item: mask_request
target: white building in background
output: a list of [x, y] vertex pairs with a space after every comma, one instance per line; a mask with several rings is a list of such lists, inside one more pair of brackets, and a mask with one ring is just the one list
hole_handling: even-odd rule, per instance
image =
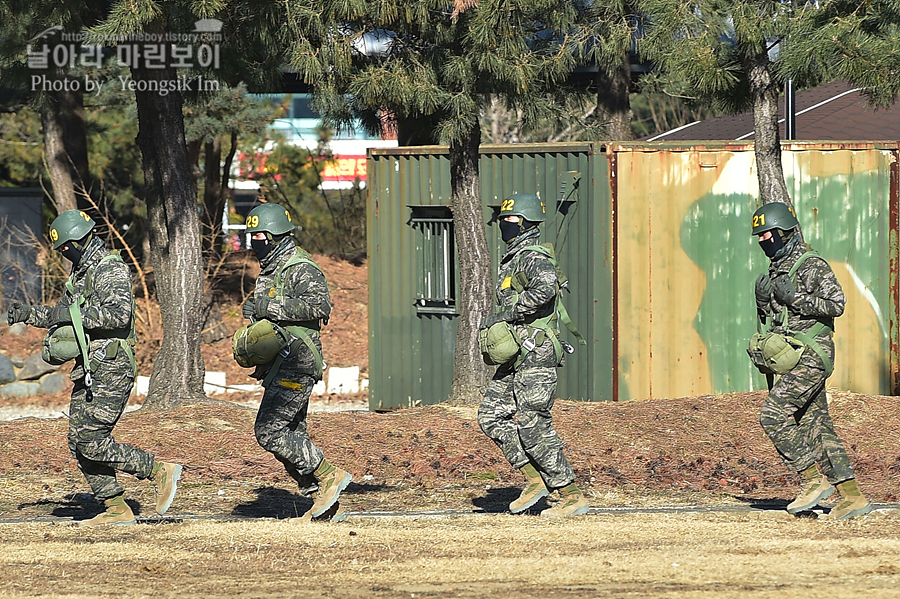
[[[397, 139], [383, 139], [368, 134], [359, 127], [351, 131], [335, 132], [328, 145], [334, 159], [322, 170], [320, 188], [324, 190], [351, 189], [358, 178], [361, 187], [365, 187], [367, 175], [366, 170], [366, 153], [368, 148], [397, 147]], [[287, 116], [275, 120], [269, 129], [281, 133], [287, 142], [308, 150], [315, 150], [319, 142], [318, 129], [322, 124], [321, 116], [311, 108], [311, 94], [299, 93], [292, 94]], [[242, 178], [239, 174], [232, 178], [231, 187], [234, 191], [233, 199], [226, 207], [223, 216], [223, 230], [226, 235], [245, 229], [245, 224], [229, 224], [228, 213], [232, 207], [243, 216], [254, 206], [260, 185], [251, 179]], [[285, 95], [281, 94], [259, 96], [281, 102]], [[235, 161], [236, 169], [239, 161]]]

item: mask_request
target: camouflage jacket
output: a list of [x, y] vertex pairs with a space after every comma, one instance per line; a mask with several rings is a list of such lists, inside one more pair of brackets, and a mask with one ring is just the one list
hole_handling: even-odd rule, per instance
[[[275, 292], [270, 292], [274, 285], [276, 275], [281, 268], [294, 254], [303, 250], [289, 237], [272, 250], [261, 262], [261, 271], [257, 280], [253, 297], [258, 299], [268, 295], [267, 318], [280, 325], [300, 325], [307, 326], [313, 322], [327, 320], [332, 308], [326, 280], [321, 271], [310, 264], [302, 262], [290, 267], [284, 275], [284, 295], [283, 300], [274, 299]], [[291, 360], [286, 360], [281, 370], [288, 374], [291, 370], [307, 373], [315, 373], [315, 360], [305, 345], [300, 344], [295, 363], [288, 364]], [[319, 332], [314, 329], [310, 336], [321, 353], [321, 344]]]
[[[525, 325], [553, 313], [559, 286], [556, 268], [545, 254], [535, 251], [523, 251], [526, 247], [538, 245], [540, 233], [537, 228], [521, 235], [511, 243], [500, 261], [496, 291], [497, 307], [495, 311], [502, 319], [514, 325], [519, 336], [526, 336], [530, 333]], [[547, 339], [523, 361], [523, 366], [556, 366], [557, 362], [551, 342]], [[520, 293], [513, 288], [513, 278], [521, 272], [527, 282]]]
[[[846, 300], [843, 291], [828, 262], [819, 257], [808, 257], [800, 266], [794, 277], [796, 293], [795, 303], [788, 307], [788, 330], [806, 332], [818, 322], [826, 324], [830, 329], [834, 330], [834, 319], [843, 314]], [[811, 248], [797, 239], [788, 254], [779, 260], [770, 262], [768, 273], [772, 281], [783, 275], [787, 275], [798, 259]], [[785, 307], [772, 295], [765, 310], [767, 318], [779, 317]], [[825, 331], [816, 338], [831, 341], [830, 331]], [[785, 328], [777, 323], [774, 331], [783, 333]]]
[[[73, 271], [70, 278], [74, 289], [74, 295], [67, 290], [63, 298], [57, 304], [70, 305], [76, 295], [83, 295], [85, 300], [81, 310], [84, 330], [91, 340], [90, 347], [91, 354], [100, 351], [105, 353], [107, 347], [114, 341], [109, 338], [131, 329], [133, 316], [133, 297], [131, 272], [127, 264], [120, 260], [106, 260], [101, 265], [101, 260], [110, 254], [102, 240], [95, 236], [90, 242], [77, 266]], [[52, 305], [35, 306], [26, 323], [46, 329], [50, 326], [49, 318]], [[78, 357], [71, 378], [75, 380], [83, 376], [82, 358]]]

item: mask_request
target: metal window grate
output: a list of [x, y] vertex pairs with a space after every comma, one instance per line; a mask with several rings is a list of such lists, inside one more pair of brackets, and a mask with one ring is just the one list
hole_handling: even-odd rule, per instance
[[417, 233], [416, 240], [416, 255], [417, 281], [415, 303], [418, 313], [456, 314], [456, 277], [455, 248], [452, 215], [448, 207], [411, 207], [412, 211], [410, 224]]

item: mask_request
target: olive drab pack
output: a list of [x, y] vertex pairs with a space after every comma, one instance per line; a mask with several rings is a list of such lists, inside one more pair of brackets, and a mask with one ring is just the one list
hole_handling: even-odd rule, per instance
[[[283, 362], [288, 356], [296, 354], [301, 343], [305, 345], [313, 356], [316, 364], [315, 380], [322, 380], [325, 365], [323, 357], [310, 336], [311, 331], [318, 331], [321, 327], [318, 321], [299, 324], [282, 326], [263, 319], [240, 329], [234, 334], [232, 343], [234, 359], [243, 367], [264, 366], [271, 363], [262, 385], [267, 388], [274, 379]], [[310, 264], [322, 273], [321, 270], [305, 251], [299, 249], [296, 253], [286, 261], [276, 273], [269, 295], [272, 299], [283, 301], [286, 272], [290, 267], [302, 263]]]
[[[751, 337], [747, 351], [752, 363], [762, 374], [786, 374], [796, 366], [807, 347], [817, 354], [822, 361], [828, 378], [833, 372], [833, 363], [819, 343], [815, 340], [815, 336], [826, 331], [833, 332], [830, 326], [818, 321], [808, 332], [792, 331], [787, 328], [788, 310], [786, 305], [781, 313], [772, 318], [766, 331], [762, 331], [759, 317], [757, 317], [757, 332]], [[823, 259], [815, 250], [810, 249], [797, 260], [787, 275], [796, 286], [796, 274], [801, 264], [807, 259], [812, 257]], [[773, 331], [776, 324], [780, 324], [785, 332], [781, 334]]]
[[[573, 334], [581, 345], [586, 345], [586, 341], [573, 323], [562, 300], [561, 290], [568, 290], [568, 280], [561, 268], [557, 259], [552, 244], [547, 243], [524, 247], [518, 255], [522, 255], [527, 251], [534, 251], [547, 257], [556, 271], [559, 288], [557, 292], [553, 312], [547, 316], [525, 323], [526, 336], [520, 337], [511, 326], [509, 335], [499, 328], [491, 334], [496, 324], [485, 331], [479, 333], [479, 345], [485, 362], [490, 365], [508, 362], [515, 358], [515, 366], [521, 365], [528, 353], [543, 343], [545, 339], [549, 339], [553, 345], [557, 362], [561, 362], [564, 353], [574, 353], [574, 348], [559, 337], [559, 325], [560, 321]], [[517, 294], [522, 293], [528, 284], [527, 275], [521, 270], [511, 276], [510, 285]], [[496, 361], [511, 351], [511, 347], [514, 342], [518, 347], [517, 351], [501, 362]], [[491, 352], [484, 352], [490, 346]]]
[[504, 364], [520, 354], [522, 342], [514, 329], [508, 322], [502, 321], [494, 324], [490, 327], [479, 331], [478, 340], [480, 350], [485, 363], [489, 365], [499, 365]]
[[242, 367], [249, 368], [266, 364], [273, 361], [283, 349], [289, 345], [289, 337], [283, 328], [266, 319], [262, 319], [241, 328], [234, 334], [232, 343], [234, 360]]
[[42, 359], [49, 364], [56, 365], [60, 365], [70, 360], [77, 358], [81, 353], [74, 327], [70, 325], [54, 327], [45, 335], [43, 342]]
[[[92, 271], [88, 271], [81, 294], [75, 294], [74, 273], [66, 283], [67, 291], [72, 300], [68, 307], [72, 324], [51, 328], [43, 340], [42, 359], [50, 364], [59, 365], [82, 356], [85, 372], [85, 383], [88, 387], [92, 386], [92, 373], [99, 365], [100, 358], [96, 353], [93, 359], [89, 357], [91, 338], [84, 329], [81, 309], [87, 298], [93, 293], [92, 280]], [[134, 316], [134, 301], [132, 297], [131, 313], [132, 321], [130, 328], [114, 330], [105, 335], [95, 334], [94, 340], [107, 338], [113, 340], [107, 345], [104, 357], [111, 359], [116, 356], [120, 348], [126, 352], [132, 367], [133, 376], [137, 371], [134, 350], [136, 339]], [[125, 263], [118, 251], [113, 251], [99, 261], [98, 266], [109, 261], [119, 261]]]

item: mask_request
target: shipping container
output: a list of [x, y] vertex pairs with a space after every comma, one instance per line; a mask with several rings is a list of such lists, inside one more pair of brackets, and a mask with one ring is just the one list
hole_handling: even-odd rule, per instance
[[[585, 143], [481, 146], [480, 169], [483, 212], [494, 271], [504, 248], [493, 219], [503, 198], [517, 192], [535, 193], [548, 202], [548, 220], [542, 228], [542, 241], [554, 243], [572, 289], [564, 298], [573, 320], [587, 339], [560, 372], [558, 397], [592, 401], [624, 400], [711, 394], [764, 388], [765, 380], [751, 365], [744, 349], [755, 328], [753, 281], [768, 262], [750, 234], [749, 216], [760, 206], [752, 143], [687, 142], [678, 144], [637, 143], [608, 145]], [[370, 409], [383, 410], [442, 402], [448, 397], [452, 378], [459, 286], [450, 201], [449, 159], [446, 146], [370, 150], [368, 158], [368, 208]], [[898, 235], [897, 144], [892, 142], [791, 142], [783, 144], [785, 176], [806, 240], [829, 260], [848, 298], [846, 313], [836, 321], [837, 355], [831, 385], [856, 392], [896, 394], [898, 387]]]

